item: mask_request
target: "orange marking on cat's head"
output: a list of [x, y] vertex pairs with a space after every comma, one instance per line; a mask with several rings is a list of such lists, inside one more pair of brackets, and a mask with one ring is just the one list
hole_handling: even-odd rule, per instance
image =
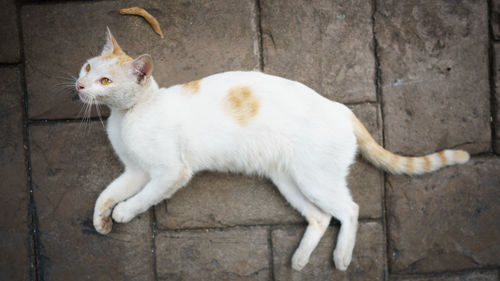
[[252, 93], [251, 89], [246, 86], [242, 86], [238, 87], [234, 87], [230, 89], [228, 94], [225, 99], [225, 105], [224, 105], [226, 113], [233, 117], [236, 121], [242, 125], [246, 125], [251, 118], [255, 116], [259, 112], [260, 103], [258, 99]]
[[111, 36], [111, 40], [113, 48], [114, 49], [101, 57], [104, 59], [110, 59], [117, 58], [117, 63], [121, 65], [122, 64], [129, 61], [130, 61], [134, 60], [124, 52], [117, 42], [113, 36]]
[[202, 79], [197, 80], [193, 81], [183, 84], [184, 89], [185, 89], [191, 94], [195, 94], [199, 91], [200, 87], [200, 83]]

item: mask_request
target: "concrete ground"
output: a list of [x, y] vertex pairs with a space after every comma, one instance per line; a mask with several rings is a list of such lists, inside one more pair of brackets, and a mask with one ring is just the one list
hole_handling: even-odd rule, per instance
[[[95, 1], [20, 1], [0, 0], [0, 219], [0, 280], [399, 280], [418, 281], [499, 280], [500, 260], [500, 89], [500, 13], [500, 0], [441, 0], [361, 1], [320, 0], [298, 1], [277, 0]], [[115, 226], [108, 236], [97, 234], [92, 225], [94, 203], [99, 193], [122, 169], [113, 152], [95, 111], [89, 125], [81, 124], [81, 104], [74, 92], [63, 87], [69, 74], [76, 75], [86, 59], [99, 53], [104, 42], [106, 25], [110, 28], [125, 51], [134, 57], [149, 52], [155, 60], [154, 77], [163, 86], [186, 82], [214, 73], [229, 70], [259, 70], [303, 82], [328, 98], [348, 104], [387, 149], [406, 155], [419, 155], [447, 148], [467, 149], [473, 156], [469, 163], [418, 177], [396, 176], [382, 173], [361, 159], [354, 166], [348, 182], [360, 207], [360, 225], [353, 261], [346, 273], [334, 269], [331, 258], [339, 223], [334, 221], [312, 256], [310, 263], [299, 273], [290, 268], [290, 259], [305, 228], [305, 222], [286, 202], [267, 179], [203, 172], [174, 196], [127, 224]], [[118, 9], [136, 5], [146, 8], [158, 18], [166, 37], [161, 40], [140, 17], [118, 15]]]

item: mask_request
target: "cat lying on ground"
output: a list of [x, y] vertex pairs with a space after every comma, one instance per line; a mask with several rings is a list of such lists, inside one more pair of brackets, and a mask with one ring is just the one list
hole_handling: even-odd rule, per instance
[[470, 154], [461, 150], [447, 150], [421, 157], [405, 157], [393, 154], [379, 145], [350, 110], [342, 104], [328, 100], [301, 83], [258, 72], [225, 72], [181, 85], [164, 88], [159, 87], [152, 76], [153, 64], [151, 56], [146, 54], [134, 59], [126, 55], [108, 30], [107, 41], [100, 56], [89, 59], [83, 66], [76, 84], [80, 99], [87, 104], [105, 104], [112, 110], [106, 128], [112, 145], [125, 167], [124, 173], [113, 181], [100, 195], [96, 203], [94, 215], [94, 226], [99, 233], [106, 234], [111, 231], [112, 223], [110, 216], [117, 222], [126, 223], [152, 206], [170, 197], [188, 182], [195, 173], [202, 170], [255, 174], [267, 177], [274, 183], [286, 200], [306, 218], [308, 226], [292, 259], [292, 267], [299, 271], [308, 263], [309, 258], [328, 226], [332, 216], [339, 220], [341, 225], [333, 258], [336, 268], [345, 271], [351, 261], [358, 223], [358, 206], [353, 200], [345, 181], [357, 150], [374, 165], [392, 173], [413, 175], [434, 171], [444, 166], [467, 162]]

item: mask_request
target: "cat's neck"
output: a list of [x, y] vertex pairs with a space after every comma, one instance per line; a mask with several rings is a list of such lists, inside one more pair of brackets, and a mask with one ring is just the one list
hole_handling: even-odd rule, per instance
[[158, 94], [159, 88], [158, 84], [157, 83], [153, 77], [151, 76], [143, 87], [143, 89], [142, 93], [138, 96], [137, 100], [134, 105], [137, 104], [144, 102], [154, 97]]
[[131, 97], [122, 103], [115, 105], [108, 105], [112, 111], [123, 114], [129, 111], [135, 107], [152, 99], [157, 95], [159, 91], [159, 87], [152, 75], [148, 80], [142, 87], [140, 92], [134, 93], [133, 97]]

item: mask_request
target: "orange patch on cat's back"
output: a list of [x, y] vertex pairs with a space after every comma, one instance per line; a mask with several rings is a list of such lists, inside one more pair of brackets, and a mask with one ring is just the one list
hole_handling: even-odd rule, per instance
[[224, 107], [225, 111], [228, 115], [232, 117], [241, 125], [246, 125], [253, 117], [257, 115], [260, 105], [258, 98], [254, 95], [249, 87], [245, 86], [238, 86], [230, 89], [227, 95], [224, 100]]
[[195, 94], [198, 92], [199, 92], [200, 87], [200, 83], [202, 79], [197, 80], [193, 81], [183, 84], [183, 88], [188, 92], [191, 94]]

